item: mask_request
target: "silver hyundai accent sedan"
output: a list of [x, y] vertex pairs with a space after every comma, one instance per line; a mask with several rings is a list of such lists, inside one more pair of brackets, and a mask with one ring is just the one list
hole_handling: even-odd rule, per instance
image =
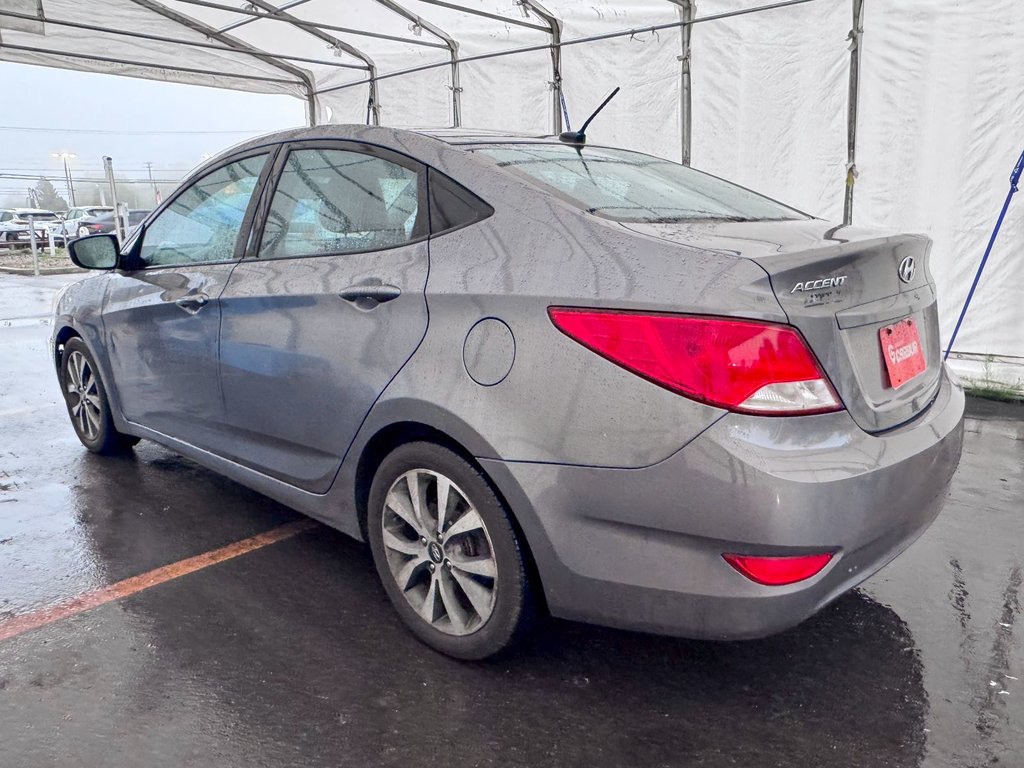
[[404, 623], [425, 643], [455, 657], [478, 660], [510, 647], [541, 614], [694, 638], [735, 639], [763, 637], [799, 623], [885, 565], [925, 530], [938, 514], [960, 456], [964, 396], [942, 365], [928, 238], [830, 224], [707, 174], [644, 154], [548, 137], [334, 125], [273, 134], [235, 147], [195, 172], [120, 248], [109, 234], [71, 242], [75, 262], [105, 272], [72, 285], [57, 299], [52, 352], [72, 423], [86, 449], [109, 454], [147, 438], [370, 544], [383, 586]]

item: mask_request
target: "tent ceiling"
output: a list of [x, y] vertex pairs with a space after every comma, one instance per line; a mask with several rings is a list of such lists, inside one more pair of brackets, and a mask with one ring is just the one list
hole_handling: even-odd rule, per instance
[[[381, 122], [380, 80], [434, 71], [438, 76], [425, 81], [436, 99], [445, 99], [450, 124], [462, 124], [460, 65], [514, 53], [539, 52], [550, 59], [543, 84], [550, 92], [551, 130], [562, 129], [561, 48], [587, 39], [562, 40], [562, 16], [574, 7], [568, 0], [345, 0], [113, 0], [5, 0], [0, 11], [0, 60], [252, 91], [289, 94], [307, 100], [309, 123], [323, 120], [322, 96], [356, 88], [364, 100], [366, 122]], [[608, 14], [607, 31], [590, 37], [599, 39], [673, 27], [694, 19], [692, 0], [652, 0], [628, 12]], [[807, 3], [814, 0], [783, 0], [760, 9]], [[684, 49], [682, 81], [688, 87], [688, 62]], [[731, 15], [759, 9], [740, 8]], [[666, 9], [651, 15], [652, 6]]]

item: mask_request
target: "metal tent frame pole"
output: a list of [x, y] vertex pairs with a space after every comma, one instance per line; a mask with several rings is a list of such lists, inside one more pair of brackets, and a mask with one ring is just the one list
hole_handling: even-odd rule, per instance
[[[419, 0], [424, 3], [491, 20], [514, 26], [530, 29], [547, 33], [553, 44], [552, 54], [553, 84], [557, 84], [557, 89], [554, 93], [555, 101], [554, 108], [560, 125], [561, 95], [560, 53], [561, 22], [537, 3], [522, 2], [523, 7], [531, 9], [542, 18], [549, 17], [543, 25], [524, 19], [509, 17], [475, 8], [463, 6], [457, 3], [446, 0]], [[462, 88], [459, 79], [459, 61], [456, 49], [452, 54], [453, 126], [457, 127], [461, 126], [461, 96]]]
[[[33, 46], [24, 46], [2, 42], [0, 49], [8, 49], [14, 51], [43, 54], [51, 56], [55, 59], [66, 59], [70, 62], [77, 60], [94, 61], [106, 63], [120, 64], [149, 69], [205, 75], [213, 77], [233, 78], [253, 82], [263, 82], [294, 86], [303, 86], [301, 82], [289, 79], [215, 71], [207, 69], [178, 66], [170, 66], [131, 59], [80, 53], [72, 53]], [[64, 67], [68, 69], [77, 69], [74, 67]], [[46, 64], [47, 67], [55, 64]]]
[[682, 26], [680, 26], [680, 100], [679, 104], [680, 126], [681, 163], [687, 166], [691, 163], [692, 129], [692, 102], [691, 57], [692, 25], [696, 12], [696, 0], [668, 0], [676, 6]]
[[561, 70], [561, 43], [562, 21], [536, 0], [518, 0], [518, 4], [534, 13], [546, 24], [550, 40], [550, 45], [552, 72], [551, 90], [552, 94], [552, 135], [558, 135], [563, 131], [562, 108], [563, 96]]
[[489, 19], [511, 25], [527, 28], [547, 33], [550, 28], [546, 25], [540, 25], [524, 19], [509, 17], [471, 7], [463, 6], [457, 3], [446, 0], [418, 0], [422, 3], [457, 11], [463, 13]]
[[[250, 0], [241, 7], [210, 0], [175, 0], [182, 4], [219, 10], [240, 17], [219, 29], [154, 0], [128, 0], [204, 36], [205, 40], [188, 41], [147, 33], [135, 35], [143, 39], [216, 50], [234, 51], [262, 61], [295, 79], [289, 79], [139, 61], [122, 57], [68, 53], [34, 46], [12, 45], [0, 41], [0, 47], [52, 57], [54, 66], [77, 59], [122, 64], [158, 71], [196, 74], [301, 87], [306, 94], [308, 124], [317, 124], [319, 95], [361, 85], [368, 85], [366, 120], [368, 124], [380, 125], [379, 81], [443, 67], [451, 68], [452, 122], [456, 127], [462, 123], [460, 67], [469, 62], [545, 50], [551, 53], [552, 132], [559, 133], [563, 130], [563, 83], [561, 73], [562, 47], [676, 28], [681, 29], [680, 74], [680, 151], [683, 164], [690, 164], [692, 137], [691, 26], [700, 23], [809, 3], [817, 0], [782, 0], [696, 18], [696, 0], [669, 0], [678, 8], [679, 21], [620, 30], [566, 40], [562, 40], [563, 23], [538, 0], [514, 0], [525, 18], [514, 18], [465, 6], [454, 0], [423, 0], [419, 2], [547, 33], [548, 44], [525, 46], [470, 56], [459, 56], [459, 44], [451, 35], [394, 0], [373, 0], [413, 23], [414, 38], [303, 20], [287, 11], [311, 0]], [[362, 63], [331, 62], [313, 58], [272, 53], [225, 33], [260, 20], [281, 22], [327, 43], [335, 51], [348, 55]], [[405, 68], [381, 74], [369, 54], [324, 30], [449, 50], [448, 61]], [[852, 220], [853, 182], [856, 177], [856, 138], [864, 0], [852, 0], [854, 25], [850, 35], [851, 59], [848, 110], [848, 167], [843, 219], [848, 223]], [[312, 72], [294, 65], [290, 61], [366, 71], [367, 78], [319, 89]], [[91, 24], [69, 21], [52, 21], [56, 24], [119, 35], [130, 35], [128, 30], [107, 29]], [[423, 28], [440, 42], [418, 39]], [[14, 12], [0, 11], [0, 15], [22, 17]], [[531, 14], [544, 23], [536, 23]], [[40, 12], [40, 22], [47, 22]]]
[[[221, 44], [204, 40], [189, 40], [133, 30], [119, 29], [81, 22], [47, 17], [44, 24], [55, 26], [151, 41], [224, 52], [248, 52], [233, 45]], [[259, 52], [247, 54], [268, 62], [271, 58], [277, 61], [310, 63], [327, 67], [365, 71], [365, 65], [277, 53], [254, 48]], [[10, 11], [0, 10], [0, 16], [24, 20], [33, 19], [37, 17]], [[77, 54], [67, 52], [63, 52], [72, 56]], [[167, 69], [175, 69], [172, 65]]]
[[[814, 2], [819, 0], [780, 0], [782, 1], [759, 6], [694, 18], [690, 23], [680, 21], [619, 30], [611, 32], [560, 41], [559, 46], [564, 48], [569, 46], [622, 37], [627, 37], [681, 27], [690, 24], [714, 21]], [[551, 43], [537, 45], [524, 46], [501, 51], [497, 51], [460, 57], [460, 64], [551, 49]], [[448, 61], [410, 67], [377, 75], [376, 80], [383, 80], [437, 68], [450, 66]], [[322, 94], [336, 91], [365, 84], [368, 80], [359, 80], [319, 89], [317, 93]]]
[[293, 3], [286, 3], [280, 6], [266, 5], [276, 10], [262, 12], [249, 8], [232, 6], [210, 0], [176, 0], [176, 2], [216, 10], [247, 17], [224, 27], [219, 32], [229, 27], [234, 28], [243, 24], [262, 20], [282, 22], [294, 27], [316, 30], [324, 30], [365, 37], [388, 40], [441, 49], [446, 47], [444, 44], [368, 30], [354, 28], [319, 22], [307, 21], [286, 13], [288, 8], [295, 7]]
[[392, 11], [416, 26], [426, 30], [439, 39], [447, 46], [450, 55], [452, 102], [452, 119], [454, 127], [461, 127], [461, 88], [458, 53], [459, 47], [458, 42], [450, 35], [435, 25], [392, 0], [373, 0], [378, 4]]
[[854, 187], [858, 172], [856, 165], [856, 150], [862, 45], [864, 29], [864, 0], [852, 0], [853, 26], [849, 34], [850, 46], [850, 59], [847, 122], [847, 154], [846, 181], [844, 201], [843, 225], [851, 225], [853, 217]]
[[453, 41], [453, 47], [451, 53], [451, 59], [452, 121], [453, 127], [460, 127], [462, 123], [461, 106], [461, 100], [463, 89], [461, 85], [460, 70], [458, 56], [458, 43]]
[[[342, 51], [360, 60], [365, 64], [368, 74], [367, 124], [380, 125], [380, 108], [377, 91], [377, 69], [375, 63], [365, 52], [338, 38], [306, 23], [265, 0], [249, 0], [250, 5], [260, 8], [273, 15], [274, 19], [288, 23], [308, 34], [328, 43], [336, 50]], [[315, 90], [310, 94], [309, 107], [311, 114], [317, 110], [317, 91]], [[316, 125], [316, 118], [313, 113], [309, 125]]]
[[317, 92], [314, 78], [311, 72], [294, 66], [267, 54], [259, 49], [198, 20], [178, 12], [154, 0], [131, 0], [131, 2], [212, 39], [217, 40], [239, 51], [261, 60], [270, 65], [299, 79], [306, 89], [307, 121], [308, 125], [315, 125], [317, 117]]
[[278, 6], [279, 11], [272, 13], [264, 14], [254, 13], [246, 18], [235, 21], [218, 28], [220, 32], [225, 32], [245, 26], [261, 18], [273, 17], [277, 13], [283, 12], [305, 4], [312, 0], [290, 0]]

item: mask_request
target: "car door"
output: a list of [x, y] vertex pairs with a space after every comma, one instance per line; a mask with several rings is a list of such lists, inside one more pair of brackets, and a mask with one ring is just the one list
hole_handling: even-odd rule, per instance
[[66, 238], [74, 238], [78, 236], [80, 224], [83, 219], [102, 213], [88, 209], [78, 209], [69, 212], [62, 227], [62, 232]]
[[108, 355], [119, 402], [126, 419], [202, 448], [216, 450], [224, 414], [218, 362], [218, 337], [221, 317], [220, 296], [245, 247], [257, 198], [271, 166], [270, 153], [264, 150], [234, 159], [210, 171], [180, 190], [145, 227], [125, 258], [128, 268], [112, 274], [105, 299], [104, 318]]
[[426, 332], [427, 312], [424, 292], [428, 268], [426, 182], [425, 168], [409, 158], [390, 151], [353, 142], [295, 143], [279, 156], [276, 186], [261, 215], [262, 233], [248, 257], [237, 265], [222, 295], [221, 370], [233, 460], [308, 491], [326, 492], [357, 430], [376, 399], [415, 350]]
[[65, 215], [56, 231], [63, 237], [68, 237], [70, 233], [77, 232], [77, 221], [82, 217], [83, 213], [80, 209], [72, 208]]

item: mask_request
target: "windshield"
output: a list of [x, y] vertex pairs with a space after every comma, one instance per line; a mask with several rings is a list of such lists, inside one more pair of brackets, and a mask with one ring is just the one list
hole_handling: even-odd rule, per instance
[[804, 214], [746, 189], [677, 163], [630, 151], [593, 147], [576, 148], [570, 145], [532, 144], [477, 146], [470, 149], [493, 157], [501, 167], [519, 172], [581, 206], [588, 212], [617, 221], [654, 223], [704, 219], [721, 219], [737, 221], [804, 219]]

